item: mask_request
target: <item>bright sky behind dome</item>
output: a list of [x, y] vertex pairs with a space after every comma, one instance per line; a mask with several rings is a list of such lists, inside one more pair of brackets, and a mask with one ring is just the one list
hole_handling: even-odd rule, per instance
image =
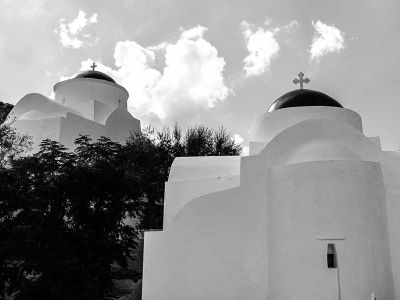
[[292, 82], [301, 70], [312, 81], [305, 87], [326, 93], [340, 102], [343, 106], [359, 113], [363, 119], [364, 131], [367, 136], [380, 136], [384, 149], [396, 150], [400, 148], [400, 73], [399, 69], [400, 47], [400, 0], [375, 1], [357, 0], [329, 1], [319, 0], [261, 1], [239, 0], [124, 0], [108, 1], [0, 0], [0, 101], [14, 104], [28, 93], [37, 92], [51, 97], [54, 84], [89, 68], [93, 61], [99, 66], [95, 69], [111, 76], [129, 91], [129, 111], [144, 124], [151, 124], [157, 127], [177, 122], [183, 126], [201, 124], [215, 128], [224, 125], [238, 142], [248, 143], [248, 132], [255, 117], [266, 111], [271, 103], [282, 94], [297, 88]]

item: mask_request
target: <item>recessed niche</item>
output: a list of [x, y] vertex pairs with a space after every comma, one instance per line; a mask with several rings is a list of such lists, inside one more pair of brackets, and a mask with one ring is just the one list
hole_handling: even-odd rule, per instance
[[330, 244], [327, 245], [327, 266], [329, 269], [336, 268], [337, 268], [337, 254], [335, 244], [330, 243]]

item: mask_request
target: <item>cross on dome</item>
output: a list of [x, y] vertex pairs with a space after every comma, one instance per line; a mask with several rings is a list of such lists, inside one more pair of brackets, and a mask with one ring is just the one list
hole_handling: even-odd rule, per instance
[[293, 81], [294, 84], [300, 83], [300, 89], [303, 89], [303, 83], [304, 83], [308, 84], [310, 81], [310, 79], [308, 78], [303, 79], [304, 75], [301, 71], [298, 75], [300, 79], [295, 78]]
[[92, 68], [93, 72], [97, 66], [93, 60], [93, 63], [90, 67]]

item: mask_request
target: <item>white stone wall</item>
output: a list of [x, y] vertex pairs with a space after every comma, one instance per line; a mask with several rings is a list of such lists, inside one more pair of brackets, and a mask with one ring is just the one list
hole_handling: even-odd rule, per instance
[[94, 140], [106, 135], [104, 126], [98, 123], [76, 115], [68, 113], [64, 119], [63, 117], [60, 129], [59, 140], [57, 140], [71, 150], [74, 150], [76, 146], [74, 143], [75, 139], [79, 137], [79, 135], [88, 135]]
[[60, 131], [62, 119], [64, 117], [52, 117], [54, 118], [49, 118], [38, 120], [17, 120], [13, 125], [19, 133], [26, 134], [32, 137], [31, 141], [33, 142], [31, 151], [28, 153], [33, 153], [37, 152], [40, 148], [39, 146], [42, 140], [47, 139], [47, 138], [53, 140], [58, 141], [60, 137]]
[[400, 152], [388, 152], [382, 152], [381, 161], [381, 166], [385, 187], [386, 199], [386, 203], [388, 219], [390, 250], [392, 265], [393, 276], [396, 292], [396, 300], [400, 299]]
[[208, 178], [215, 178], [225, 176], [240, 175], [240, 157], [236, 156], [208, 156], [204, 157], [199, 156], [195, 157], [179, 157], [175, 159], [171, 167], [168, 182], [179, 181], [194, 180]]
[[[383, 155], [376, 140], [365, 137], [362, 133], [361, 120], [355, 112], [339, 108], [311, 108], [294, 108], [284, 113], [285, 120], [275, 120], [270, 128], [274, 134], [266, 133], [261, 136], [265, 140], [255, 144], [259, 148], [265, 143], [259, 154], [240, 158], [240, 186], [228, 190], [223, 177], [220, 186], [214, 174], [226, 174], [234, 164], [225, 164], [215, 158], [215, 165], [189, 158], [176, 163], [171, 170], [170, 179], [166, 186], [166, 225], [164, 231], [145, 233], [143, 299], [264, 299], [340, 299], [360, 299], [370, 299], [373, 292], [378, 299], [393, 300], [399, 288], [400, 264], [400, 241], [397, 234], [400, 224], [398, 199], [400, 192], [400, 174], [400, 156], [393, 158]], [[334, 243], [337, 250], [339, 269], [327, 269], [327, 243]], [[219, 187], [224, 190], [211, 192]]]
[[[348, 161], [319, 161], [284, 166], [270, 169], [267, 175], [267, 230], [269, 286], [268, 299], [370, 299], [373, 292], [378, 299], [394, 299], [394, 292], [390, 260], [384, 187], [379, 163]], [[328, 242], [336, 245], [338, 260], [338, 269], [328, 269], [326, 258]], [[339, 278], [341, 298], [339, 298], [338, 276]]]
[[175, 159], [171, 167], [168, 181], [165, 185], [164, 210], [164, 228], [166, 228], [182, 207], [192, 200], [203, 195], [214, 192], [235, 187], [239, 185], [240, 179], [240, 157], [230, 156], [220, 156], [218, 157], [209, 156], [205, 157], [180, 157]]
[[125, 142], [125, 139], [131, 135], [138, 133], [141, 129], [140, 125], [140, 121], [132, 116], [127, 110], [121, 107], [119, 107], [110, 114], [105, 123], [105, 134], [113, 140], [119, 142]]
[[318, 161], [276, 167], [258, 175], [254, 185], [217, 192], [193, 200], [183, 208], [163, 232], [145, 233], [144, 278], [143, 299], [322, 299], [338, 299], [338, 270], [326, 268], [327, 243], [335, 243], [338, 252], [339, 278], [342, 299], [368, 299], [373, 291], [379, 299], [394, 300], [394, 292], [390, 261], [387, 229], [384, 188], [379, 163], [357, 161]]
[[57, 83], [54, 87], [55, 95], [55, 101], [62, 104], [77, 110], [87, 119], [94, 120], [98, 117], [94, 116], [95, 108], [92, 101], [96, 100], [110, 107], [109, 115], [116, 108], [120, 106], [126, 109], [127, 107], [127, 100], [129, 96], [128, 92], [123, 87], [111, 82], [96, 79], [84, 78], [74, 78]]
[[257, 205], [242, 200], [250, 200], [236, 188], [201, 197], [184, 207], [165, 231], [161, 232], [145, 232], [145, 240], [143, 282], [143, 299], [181, 300], [186, 299], [200, 300], [207, 299], [242, 299], [265, 300], [267, 285], [265, 258], [266, 248], [266, 240], [259, 237], [266, 236], [265, 223], [262, 222], [265, 211]]
[[250, 141], [255, 142], [264, 142], [267, 144], [281, 132], [290, 127], [300, 122], [312, 119], [322, 119], [335, 120], [341, 123], [346, 124], [362, 132], [362, 124], [361, 117], [355, 112], [348, 109], [335, 107], [317, 106], [312, 106], [308, 107], [295, 107], [287, 108], [265, 113], [257, 117], [252, 126], [250, 132]]
[[201, 196], [211, 193], [240, 186], [240, 175], [234, 175], [232, 176], [226, 176], [193, 180], [165, 182], [164, 214], [163, 225], [165, 230], [180, 210], [183, 207], [192, 200]]

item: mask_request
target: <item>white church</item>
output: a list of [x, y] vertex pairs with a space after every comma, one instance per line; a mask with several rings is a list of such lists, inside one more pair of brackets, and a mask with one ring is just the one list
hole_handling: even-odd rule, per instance
[[381, 151], [380, 138], [364, 136], [361, 116], [323, 93], [302, 88], [305, 81], [300, 72], [300, 88], [283, 95], [255, 120], [251, 132], [250, 155], [246, 157], [195, 157], [175, 159], [165, 186], [164, 230], [145, 232], [143, 282], [143, 300], [150, 300], [360, 300], [400, 300], [400, 152]]
[[32, 152], [37, 152], [41, 141], [47, 138], [60, 142], [72, 151], [75, 147], [74, 142], [79, 134], [88, 135], [94, 140], [102, 136], [108, 137], [115, 141], [122, 141], [131, 134], [140, 133], [140, 121], [132, 116], [127, 110], [128, 91], [122, 86], [116, 83], [110, 76], [95, 70], [96, 64], [93, 62], [92, 69], [79, 74], [74, 78], [59, 82], [54, 85], [54, 100], [37, 93], [31, 93], [20, 99], [9, 114], [10, 118], [14, 120], [13, 126], [21, 133], [25, 133], [32, 137], [33, 147]]
[[[145, 232], [142, 299], [147, 300], [292, 300], [358, 300], [365, 299], [400, 300], [400, 152], [381, 151], [379, 137], [364, 136], [360, 115], [323, 93], [302, 88], [307, 81], [300, 72], [299, 89], [285, 94], [272, 103], [268, 110], [256, 118], [251, 130], [250, 155], [246, 157], [188, 157], [175, 159], [165, 186], [163, 231]], [[127, 111], [128, 92], [106, 74], [96, 71], [94, 63], [92, 69], [54, 85], [55, 100], [50, 99], [40, 94], [28, 94], [17, 103], [10, 114], [17, 130], [33, 136], [34, 152], [42, 139], [51, 138], [74, 150], [73, 140], [80, 134], [88, 134], [94, 139], [105, 135], [118, 142], [140, 130], [140, 122]]]

